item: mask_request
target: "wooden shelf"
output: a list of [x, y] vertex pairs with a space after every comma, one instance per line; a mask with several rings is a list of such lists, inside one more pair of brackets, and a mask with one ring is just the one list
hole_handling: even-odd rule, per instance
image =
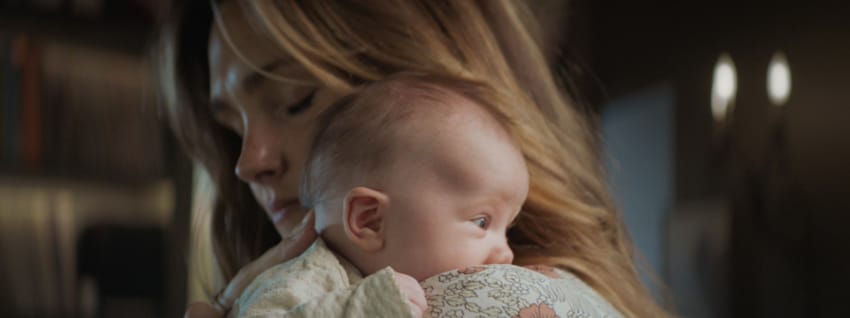
[[51, 14], [35, 13], [29, 10], [1, 9], [0, 14], [0, 35], [21, 33], [38, 38], [83, 46], [117, 51], [139, 55], [145, 54], [155, 28], [155, 23], [151, 17], [126, 15], [120, 16], [105, 16], [101, 18], [90, 18], [78, 17], [60, 14]]

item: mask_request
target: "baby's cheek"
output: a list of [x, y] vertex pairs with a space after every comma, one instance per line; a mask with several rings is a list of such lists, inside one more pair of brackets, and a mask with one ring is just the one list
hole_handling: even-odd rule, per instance
[[417, 280], [421, 281], [441, 273], [457, 269], [456, 262], [452, 262], [450, 259], [436, 255], [424, 256], [417, 259], [411, 258], [409, 260], [409, 266], [414, 274], [412, 274]]
[[389, 256], [389, 264], [394, 270], [411, 276], [421, 281], [421, 278], [427, 270], [430, 265], [430, 258], [423, 254], [423, 251], [414, 247], [401, 250]]

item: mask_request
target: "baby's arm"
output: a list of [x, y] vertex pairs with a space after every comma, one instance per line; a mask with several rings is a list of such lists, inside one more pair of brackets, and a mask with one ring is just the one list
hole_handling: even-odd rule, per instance
[[[293, 318], [308, 317], [420, 317], [425, 308], [424, 293], [419, 285], [412, 277], [402, 274], [398, 274], [388, 267], [367, 277], [359, 283], [344, 289], [322, 294], [305, 300], [303, 295], [299, 297], [300, 291], [295, 288], [284, 288], [261, 294], [248, 308], [244, 308], [243, 317], [289, 317]], [[293, 298], [304, 299], [292, 307]]]

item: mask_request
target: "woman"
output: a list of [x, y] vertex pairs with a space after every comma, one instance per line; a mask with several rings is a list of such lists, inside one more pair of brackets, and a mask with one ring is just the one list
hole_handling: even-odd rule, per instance
[[585, 119], [561, 92], [541, 53], [536, 31], [520, 1], [424, 1], [390, 0], [364, 2], [332, 0], [304, 1], [226, 1], [213, 5], [204, 0], [187, 3], [182, 17], [164, 29], [161, 64], [163, 91], [173, 129], [188, 153], [206, 167], [218, 189], [212, 220], [214, 250], [223, 279], [230, 282], [214, 296], [215, 310], [205, 303], [191, 306], [187, 315], [221, 314], [260, 271], [299, 254], [316, 235], [296, 228], [308, 221], [297, 199], [301, 168], [317, 116], [331, 103], [360, 84], [375, 81], [402, 70], [460, 76], [485, 82], [518, 98], [513, 115], [532, 123], [515, 132], [527, 160], [531, 179], [528, 200], [509, 236], [517, 265], [552, 265], [569, 271], [586, 282], [626, 316], [645, 317], [667, 316], [641, 284], [633, 262], [632, 246], [606, 188], [594, 136]]

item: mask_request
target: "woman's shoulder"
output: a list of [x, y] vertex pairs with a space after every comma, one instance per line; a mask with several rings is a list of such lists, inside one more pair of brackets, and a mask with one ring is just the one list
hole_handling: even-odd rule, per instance
[[447, 272], [425, 280], [422, 284], [428, 299], [428, 310], [425, 317], [476, 317], [480, 316], [497, 317], [623, 317], [612, 305], [576, 276], [566, 271], [546, 266], [521, 267], [512, 265], [486, 265]]

